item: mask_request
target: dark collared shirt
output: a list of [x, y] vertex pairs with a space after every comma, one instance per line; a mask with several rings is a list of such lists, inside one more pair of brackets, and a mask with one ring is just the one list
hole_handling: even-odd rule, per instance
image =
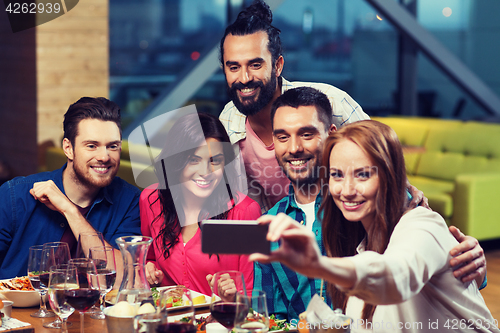
[[[0, 188], [0, 279], [27, 275], [29, 247], [33, 245], [41, 245], [48, 242], [60, 241], [68, 223], [64, 216], [59, 212], [51, 210], [44, 204], [34, 199], [29, 192], [35, 182], [52, 180], [64, 194], [62, 175], [65, 165], [60, 169], [49, 172], [45, 172], [23, 177], [17, 177], [3, 184]], [[140, 235], [139, 197], [140, 193], [139, 189], [116, 176], [110, 185], [101, 189], [86, 215], [86, 219], [96, 230], [101, 232], [106, 240], [113, 246], [117, 248], [116, 238], [129, 235]]]

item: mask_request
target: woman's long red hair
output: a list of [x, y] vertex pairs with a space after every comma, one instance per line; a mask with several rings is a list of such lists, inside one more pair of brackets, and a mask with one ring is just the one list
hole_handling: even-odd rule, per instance
[[[330, 134], [325, 143], [323, 158], [322, 178], [324, 186], [322, 194], [323, 200], [319, 215], [323, 217], [322, 227], [323, 233], [323, 241], [328, 256], [335, 257], [355, 256], [358, 244], [366, 237], [366, 250], [383, 253], [387, 247], [391, 235], [395, 226], [404, 213], [407, 202], [406, 187], [407, 179], [402, 148], [395, 132], [388, 126], [377, 121], [367, 120], [350, 124], [343, 127], [338, 131]], [[330, 155], [333, 147], [342, 140], [350, 140], [361, 148], [367, 155], [375, 167], [379, 177], [379, 189], [376, 195], [375, 221], [369, 230], [365, 230], [360, 222], [350, 222], [345, 219], [342, 213], [333, 200], [328, 188], [330, 164]], [[335, 307], [340, 307], [345, 311], [347, 300], [346, 294], [338, 289], [333, 285], [329, 285], [328, 289]], [[371, 320], [377, 305], [365, 304], [362, 315], [364, 320]]]

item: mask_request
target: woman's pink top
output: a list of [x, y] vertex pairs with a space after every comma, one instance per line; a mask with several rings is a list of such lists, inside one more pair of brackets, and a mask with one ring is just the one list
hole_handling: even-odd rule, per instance
[[[140, 203], [141, 229], [143, 235], [153, 237], [153, 242], [148, 250], [147, 261], [155, 264], [157, 268], [163, 270], [164, 276], [161, 286], [174, 285], [183, 285], [190, 289], [211, 296], [211, 291], [205, 276], [224, 270], [237, 270], [243, 273], [247, 290], [253, 290], [253, 262], [248, 262], [248, 256], [241, 255], [218, 255], [210, 255], [201, 252], [201, 232], [199, 228], [195, 235], [184, 245], [181, 234], [179, 240], [171, 250], [168, 258], [163, 257], [163, 248], [161, 239], [157, 239], [163, 223], [163, 218], [152, 222], [161, 211], [161, 206], [159, 200], [155, 201], [158, 196], [156, 190], [157, 183], [141, 191]], [[228, 212], [228, 219], [235, 220], [255, 220], [262, 215], [260, 206], [253, 200], [238, 192], [240, 200], [238, 204]], [[150, 202], [155, 202], [151, 207]]]

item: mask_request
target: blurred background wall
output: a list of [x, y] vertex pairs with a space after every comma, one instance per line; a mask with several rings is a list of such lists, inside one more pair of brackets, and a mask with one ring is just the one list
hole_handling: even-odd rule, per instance
[[4, 10], [0, 16], [0, 158], [10, 167], [12, 175], [24, 175], [37, 172], [39, 165], [44, 163], [43, 154], [38, 152], [44, 147], [52, 145], [60, 145], [62, 138], [62, 126], [63, 116], [69, 105], [83, 96], [109, 96], [109, 33], [108, 28], [109, 16], [107, 0], [83, 0], [73, 9], [57, 19], [27, 30], [13, 33]]
[[[184, 105], [195, 104], [198, 110], [218, 115], [228, 100], [225, 80], [217, 61], [217, 46], [225, 28], [251, 0], [85, 0], [61, 17], [32, 29], [12, 34], [5, 11], [0, 14], [0, 158], [11, 166], [13, 176], [34, 173], [43, 162], [43, 149], [47, 146], [60, 144], [62, 133], [62, 117], [68, 106], [82, 96], [106, 96], [122, 107], [125, 138], [138, 123], [156, 114], [176, 109]], [[283, 76], [289, 80], [325, 82], [346, 90], [372, 116], [402, 115], [411, 112], [397, 101], [404, 86], [400, 84], [401, 32], [367, 0], [266, 0], [273, 9], [275, 26], [280, 29], [285, 61]], [[500, 53], [500, 22], [497, 18], [500, 8], [500, 2], [492, 0], [393, 0], [402, 6], [413, 6], [416, 21], [470, 69], [496, 96], [500, 94], [500, 62], [496, 59]], [[415, 100], [412, 105], [417, 116], [467, 120], [498, 121], [498, 115], [488, 110], [418, 50], [415, 54]], [[175, 90], [182, 85], [189, 88]]]

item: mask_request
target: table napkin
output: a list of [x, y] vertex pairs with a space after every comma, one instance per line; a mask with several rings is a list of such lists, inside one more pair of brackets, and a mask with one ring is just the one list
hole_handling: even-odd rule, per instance
[[14, 318], [4, 317], [2, 320], [2, 324], [0, 327], [0, 331], [4, 331], [16, 328], [27, 327], [25, 326], [30, 326], [31, 324], [20, 321]]
[[308, 305], [307, 310], [307, 314], [306, 318], [308, 323], [316, 324], [334, 322], [339, 313], [335, 313], [322, 299], [317, 293], [312, 298]]

